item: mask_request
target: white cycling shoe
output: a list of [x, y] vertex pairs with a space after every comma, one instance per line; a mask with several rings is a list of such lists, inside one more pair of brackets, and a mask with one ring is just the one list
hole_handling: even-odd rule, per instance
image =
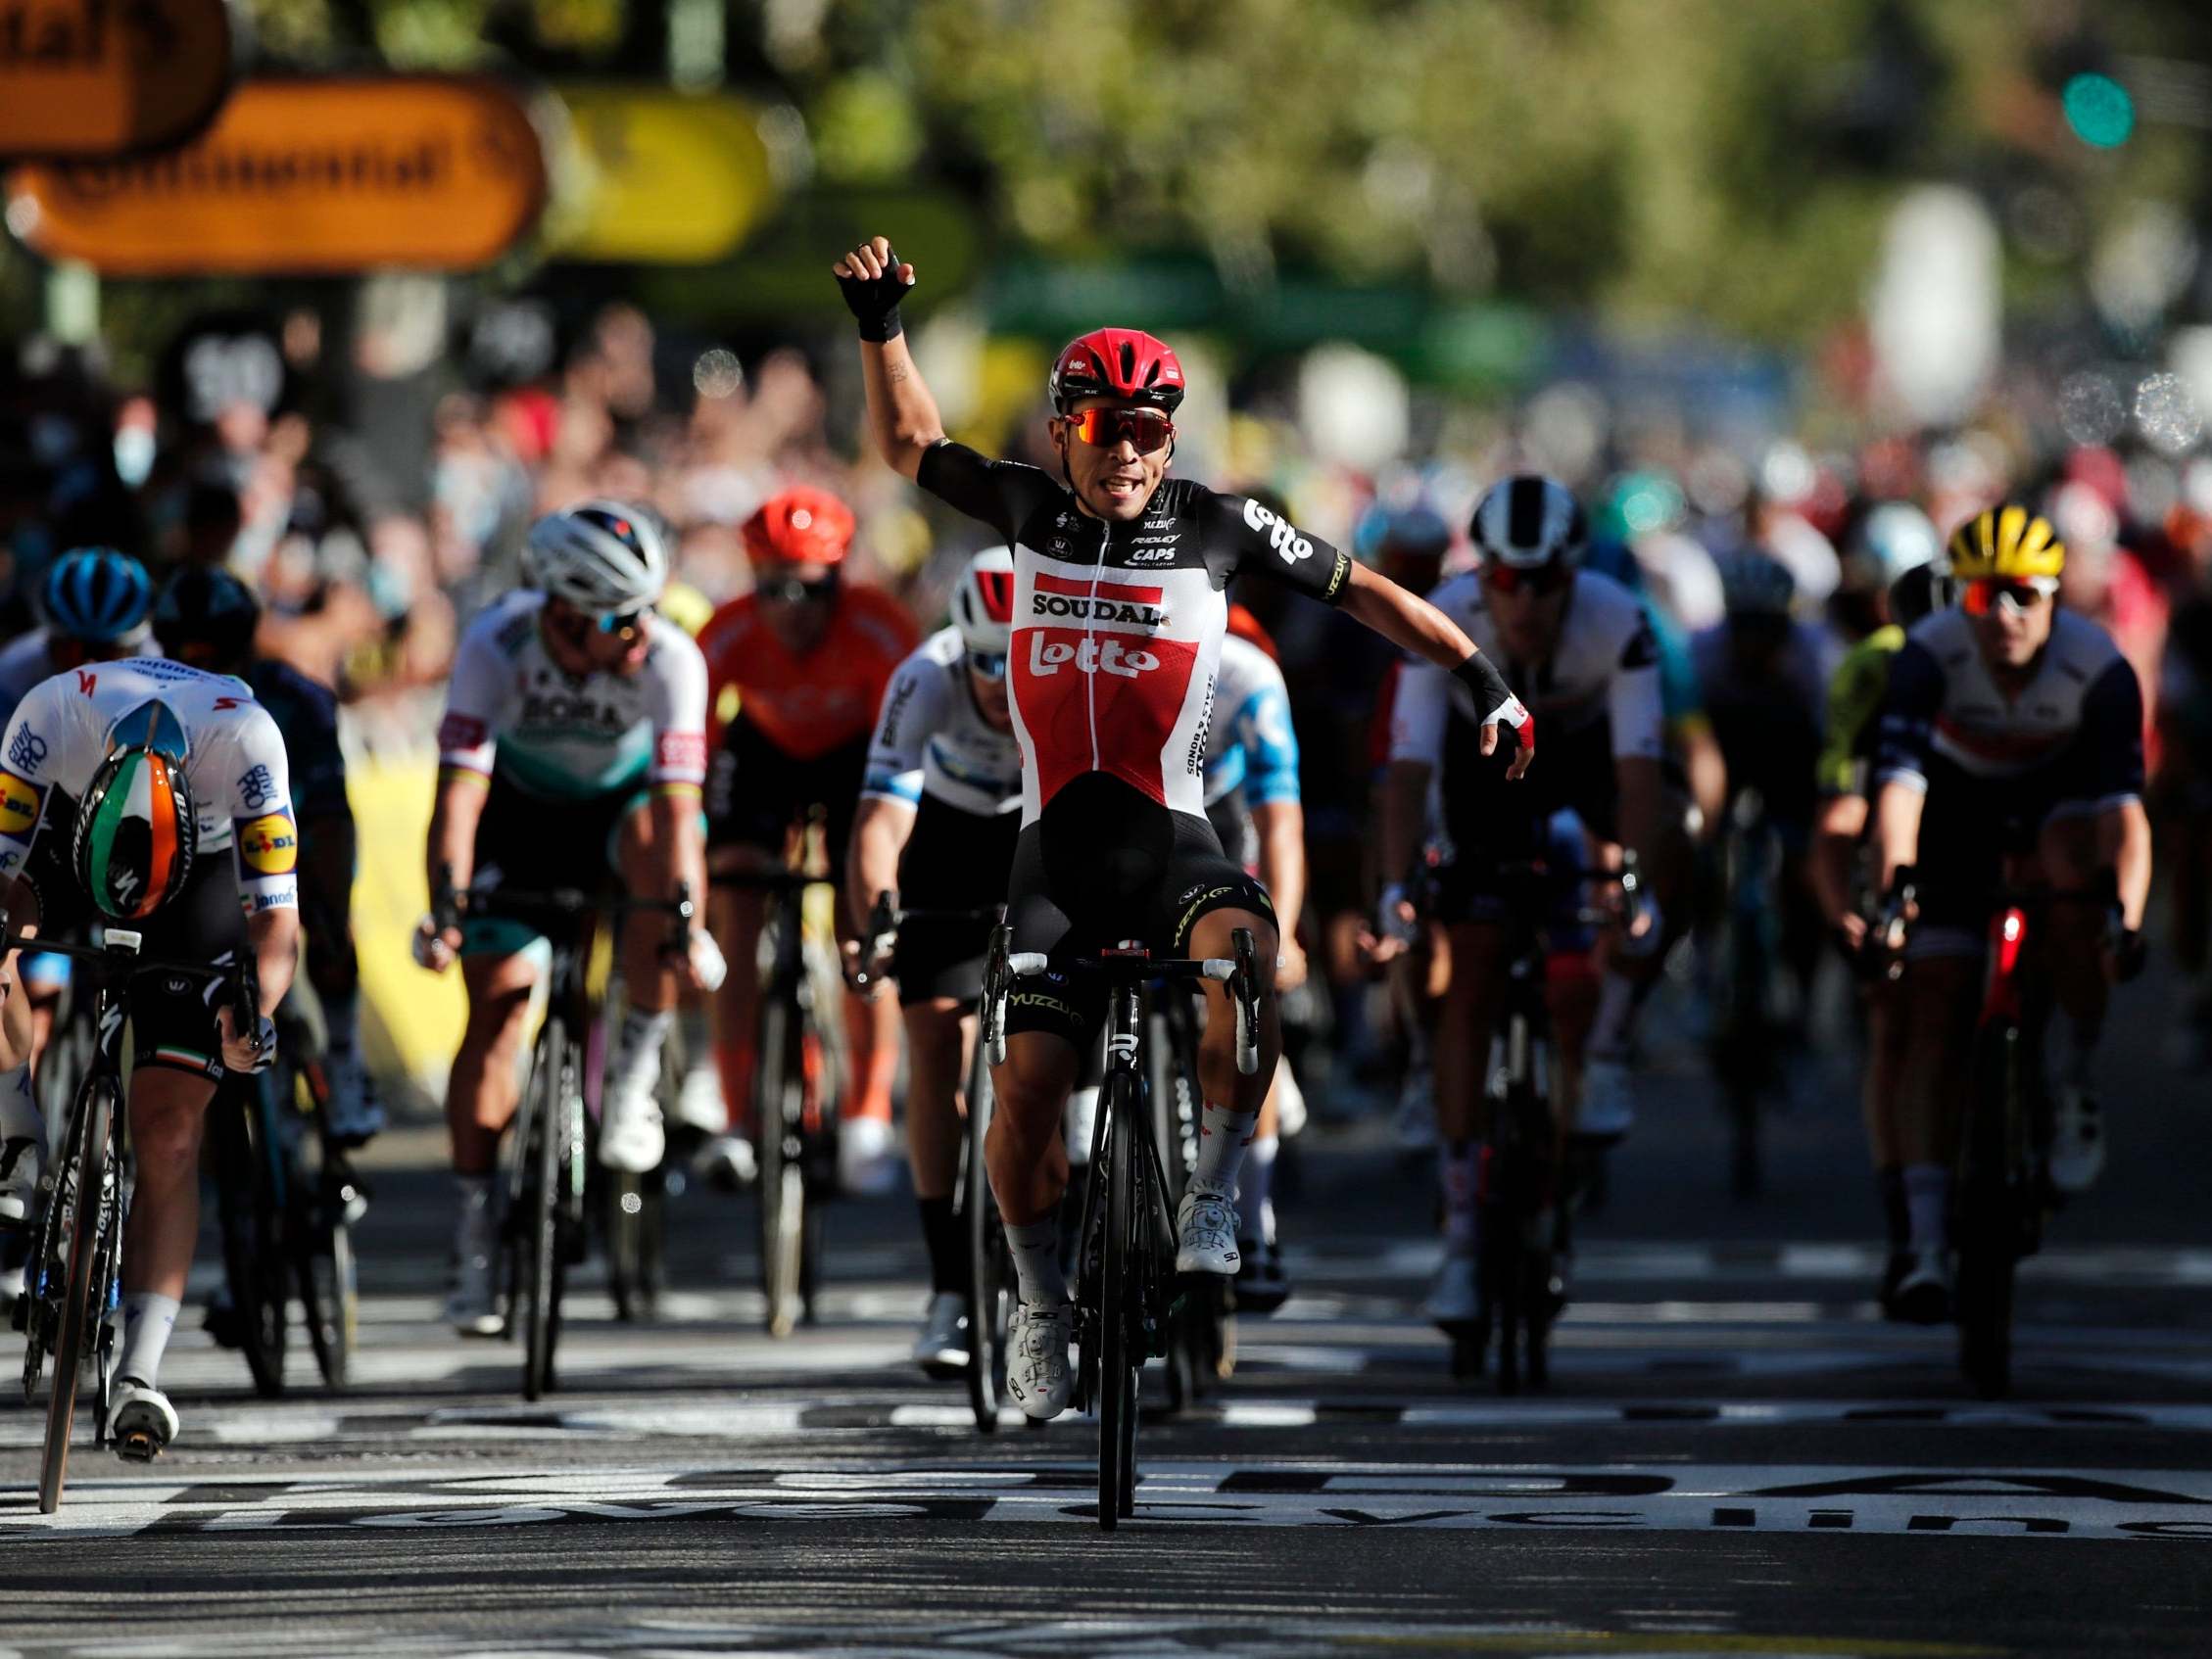
[[1627, 1063], [1620, 1058], [1592, 1055], [1585, 1061], [1581, 1097], [1576, 1116], [1575, 1133], [1592, 1140], [1616, 1140], [1626, 1135], [1634, 1124], [1634, 1089]]
[[1017, 1301], [1009, 1319], [1007, 1380], [1008, 1391], [1025, 1415], [1036, 1421], [1049, 1421], [1067, 1410], [1071, 1390], [1070, 1346], [1073, 1335], [1074, 1308], [1072, 1303], [1034, 1304]]
[[1185, 1191], [1178, 1208], [1176, 1269], [1178, 1273], [1201, 1273], [1234, 1277], [1239, 1268], [1241, 1259], [1236, 1237], [1238, 1216], [1226, 1191], [1193, 1179]]
[[637, 1174], [648, 1173], [659, 1165], [665, 1151], [665, 1133], [661, 1111], [649, 1083], [643, 1087], [610, 1089], [605, 1102], [599, 1142], [599, 1160], [603, 1166], [613, 1170]]
[[32, 1212], [40, 1168], [42, 1148], [40, 1138], [35, 1135], [10, 1135], [0, 1142], [0, 1228], [25, 1225]]
[[891, 1123], [886, 1119], [866, 1116], [844, 1119], [840, 1126], [838, 1163], [840, 1187], [846, 1193], [858, 1197], [881, 1197], [890, 1194], [896, 1186], [901, 1160]]
[[179, 1433], [179, 1420], [167, 1396], [156, 1387], [127, 1376], [115, 1383], [109, 1431], [119, 1456], [127, 1461], [147, 1462], [160, 1455]]
[[938, 1292], [933, 1296], [924, 1325], [911, 1350], [913, 1358], [926, 1374], [941, 1380], [964, 1372], [970, 1358], [966, 1299], [959, 1292]]
[[2060, 1194], [2077, 1195], [2090, 1189], [2101, 1175], [2106, 1154], [2101, 1109], [2087, 1090], [2075, 1084], [2059, 1089], [2048, 1156], [2048, 1168], [2051, 1185]]
[[1449, 1251], [1443, 1259], [1429, 1293], [1420, 1305], [1420, 1316], [1444, 1330], [1472, 1325], [1478, 1316], [1479, 1304], [1477, 1263], [1474, 1255], [1462, 1251]]
[[1945, 1324], [1951, 1316], [1954, 1278], [1946, 1249], [1923, 1247], [1909, 1251], [1910, 1264], [1899, 1281], [1894, 1300], [1897, 1318], [1904, 1322], [1928, 1325]]
[[757, 1158], [752, 1144], [742, 1136], [720, 1133], [709, 1139], [693, 1160], [693, 1173], [718, 1190], [732, 1192], [751, 1186], [758, 1179]]

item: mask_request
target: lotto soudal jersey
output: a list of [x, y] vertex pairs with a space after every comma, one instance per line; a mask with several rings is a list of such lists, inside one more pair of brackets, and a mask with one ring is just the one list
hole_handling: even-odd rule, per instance
[[1953, 608], [1937, 611], [1913, 627], [1891, 665], [1879, 723], [1875, 778], [1925, 789], [1929, 761], [1938, 757], [1976, 779], [2014, 779], [2063, 759], [2074, 768], [2083, 797], [2112, 806], [2140, 796], [2144, 782], [2142, 699], [2136, 673], [2102, 627], [2071, 610], [2057, 611], [2048, 641], [2024, 686], [2007, 692], [1991, 674], [1965, 611]]
[[680, 627], [649, 612], [649, 648], [638, 672], [569, 675], [550, 655], [539, 623], [544, 594], [517, 591], [478, 616], [459, 642], [439, 737], [442, 767], [489, 777], [495, 770], [526, 793], [553, 800], [580, 799], [649, 784], [702, 785], [705, 775], [706, 670], [699, 648]]
[[[1662, 743], [1662, 703], [1658, 641], [1640, 602], [1628, 589], [1603, 575], [1585, 570], [1577, 572], [1550, 660], [1524, 664], [1509, 656], [1488, 610], [1478, 574], [1467, 571], [1440, 585], [1428, 597], [1503, 669], [1513, 689], [1529, 706], [1554, 741], [1609, 722], [1612, 756], [1659, 759]], [[1391, 758], [1441, 765], [1448, 720], [1473, 724], [1479, 718], [1470, 688], [1446, 671], [1424, 662], [1404, 668], [1393, 706]]]
[[24, 695], [0, 741], [0, 878], [24, 867], [55, 792], [78, 801], [108, 753], [109, 736], [118, 719], [153, 700], [168, 706], [184, 730], [187, 745], [185, 776], [196, 807], [195, 852], [202, 856], [234, 848], [241, 893], [250, 910], [296, 906], [298, 842], [286, 751], [280, 732], [245, 683], [158, 657], [85, 666], [44, 680]]
[[926, 640], [896, 668], [885, 692], [866, 761], [863, 794], [918, 807], [925, 795], [963, 812], [986, 818], [1018, 810], [1021, 804], [1021, 748], [1013, 734], [993, 727], [983, 714], [972, 689], [963, 640], [957, 629], [947, 627]]
[[942, 441], [923, 455], [918, 477], [924, 489], [994, 529], [1014, 550], [1017, 584], [1009, 669], [1015, 726], [1023, 756], [1023, 823], [1034, 823], [1061, 788], [1088, 772], [1106, 773], [1171, 810], [1199, 816], [1215, 683], [1227, 615], [1226, 583], [1239, 572], [1269, 577], [1334, 603], [1350, 580], [1351, 559], [1252, 500], [1170, 477], [1159, 486], [1141, 517], [1110, 524], [1082, 512], [1073, 492], [1038, 467], [989, 460], [960, 445]]

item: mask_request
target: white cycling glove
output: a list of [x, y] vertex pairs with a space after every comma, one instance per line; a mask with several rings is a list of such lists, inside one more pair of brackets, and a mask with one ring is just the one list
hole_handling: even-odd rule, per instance
[[703, 990], [710, 993], [719, 989], [727, 975], [727, 963], [716, 942], [709, 933], [700, 930], [692, 932], [690, 939], [690, 961]]

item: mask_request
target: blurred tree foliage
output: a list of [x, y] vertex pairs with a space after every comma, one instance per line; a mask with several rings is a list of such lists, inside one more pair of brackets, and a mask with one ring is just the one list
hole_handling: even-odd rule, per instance
[[[729, 86], [788, 100], [803, 114], [818, 178], [831, 187], [876, 189], [921, 181], [964, 191], [986, 231], [1050, 258], [1105, 261], [1134, 254], [1202, 252], [1232, 290], [1265, 285], [1278, 267], [1361, 282], [1417, 282], [1449, 297], [1503, 296], [1634, 325], [1694, 324], [1756, 339], [1803, 342], [1857, 310], [1897, 188], [1919, 179], [1962, 179], [1983, 189], [2000, 214], [2027, 183], [2061, 198], [2078, 228], [2014, 293], [2078, 291], [2080, 260], [2102, 217], [2150, 193], [2205, 220], [2210, 176], [2198, 129], [2145, 122], [2126, 146], [2095, 152], [2066, 136], [2055, 93], [2083, 64], [2208, 55], [2200, 0], [2142, 0], [2122, 9], [2042, 0], [247, 0], [264, 62], [665, 76], [670, 7], [720, 6]], [[16, 316], [34, 287], [21, 256], [0, 256], [0, 306]]]

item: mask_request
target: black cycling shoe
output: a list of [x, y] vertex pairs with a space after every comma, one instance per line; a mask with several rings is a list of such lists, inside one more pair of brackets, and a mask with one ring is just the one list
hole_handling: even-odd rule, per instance
[[1289, 1299], [1292, 1287], [1282, 1267], [1279, 1243], [1272, 1240], [1264, 1245], [1241, 1238], [1238, 1243], [1240, 1261], [1234, 1284], [1236, 1311], [1264, 1315], [1274, 1313]]
[[203, 1318], [203, 1329], [214, 1341], [218, 1348], [234, 1351], [241, 1350], [244, 1338], [244, 1327], [238, 1311], [225, 1293], [219, 1292], [208, 1302]]

